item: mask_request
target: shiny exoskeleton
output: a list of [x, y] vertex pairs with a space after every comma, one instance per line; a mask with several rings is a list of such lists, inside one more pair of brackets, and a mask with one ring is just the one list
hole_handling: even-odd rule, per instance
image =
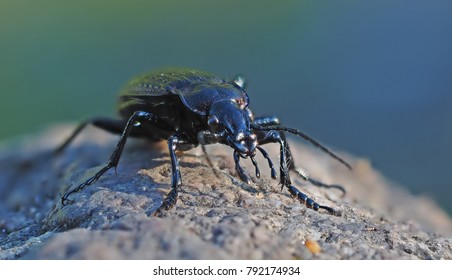
[[350, 168], [347, 163], [301, 131], [283, 126], [276, 117], [254, 117], [249, 107], [249, 98], [244, 89], [244, 82], [241, 77], [228, 81], [198, 70], [184, 69], [176, 69], [150, 73], [139, 77], [129, 82], [119, 96], [119, 109], [120, 119], [94, 118], [81, 123], [72, 134], [56, 151], [62, 151], [86, 125], [90, 124], [121, 136], [107, 164], [91, 178], [66, 193], [62, 197], [62, 205], [70, 203], [69, 196], [98, 180], [107, 170], [117, 166], [128, 137], [143, 137], [152, 141], [167, 140], [172, 170], [171, 189], [155, 213], [159, 214], [175, 205], [182, 183], [176, 150], [189, 150], [201, 144], [204, 150], [204, 145], [219, 143], [232, 147], [237, 174], [243, 181], [249, 183], [250, 179], [240, 165], [240, 159], [250, 158], [256, 170], [256, 176], [260, 178], [260, 173], [255, 157], [258, 150], [268, 161], [272, 179], [278, 178], [273, 163], [262, 145], [269, 143], [280, 143], [280, 183], [295, 197], [308, 207], [315, 210], [324, 209], [333, 214], [337, 213], [334, 209], [315, 202], [292, 185], [289, 171], [293, 171], [316, 186], [339, 189], [345, 193], [344, 189], [337, 185], [328, 185], [309, 177], [302, 171], [296, 167], [284, 132], [292, 133], [302, 137]]

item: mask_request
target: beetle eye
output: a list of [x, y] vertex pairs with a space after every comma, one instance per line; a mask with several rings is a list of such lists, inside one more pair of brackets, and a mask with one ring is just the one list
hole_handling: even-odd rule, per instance
[[243, 99], [239, 98], [234, 100], [237, 105], [242, 109], [245, 107], [245, 101]]
[[214, 115], [213, 115], [209, 117], [207, 123], [210, 128], [214, 130], [217, 130], [219, 126], [219, 119]]

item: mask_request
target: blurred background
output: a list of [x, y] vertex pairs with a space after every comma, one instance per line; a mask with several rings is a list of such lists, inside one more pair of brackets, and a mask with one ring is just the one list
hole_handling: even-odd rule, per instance
[[275, 114], [287, 125], [299, 128], [333, 149], [368, 158], [375, 167], [388, 177], [406, 187], [413, 193], [430, 195], [452, 215], [452, 168], [452, 1], [392, 0], [366, 1], [282, 1], [216, 1], [212, 0], [170, 1], [118, 1], [108, 0], [94, 1], [0, 0], [0, 141], [9, 141], [24, 134], [35, 132], [52, 123], [78, 121], [94, 115], [114, 115], [118, 89], [130, 78], [153, 69], [170, 66], [194, 67], [215, 73], [226, 78], [241, 73], [247, 77], [251, 105], [256, 114]]

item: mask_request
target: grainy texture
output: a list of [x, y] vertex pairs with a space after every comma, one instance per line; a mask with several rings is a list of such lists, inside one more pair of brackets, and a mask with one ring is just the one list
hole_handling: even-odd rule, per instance
[[[180, 156], [183, 190], [175, 207], [160, 218], [150, 215], [160, 204], [170, 186], [171, 176], [170, 164], [165, 145], [150, 144], [139, 140], [129, 142], [115, 174], [114, 170], [108, 172], [97, 182], [71, 197], [76, 202], [62, 208], [59, 197], [70, 187], [83, 182], [106, 162], [114, 148], [117, 137], [93, 128], [86, 129], [68, 149], [58, 156], [52, 155], [52, 151], [70, 132], [73, 126], [55, 126], [38, 135], [25, 137], [0, 146], [0, 259], [40, 259], [452, 259], [452, 221], [434, 202], [424, 197], [414, 197], [381, 176], [367, 161], [342, 154], [354, 167], [352, 172], [325, 155], [291, 138], [296, 162], [316, 178], [328, 183], [344, 184], [349, 193], [342, 199], [338, 191], [315, 188], [292, 174], [294, 184], [318, 202], [342, 211], [342, 216], [338, 217], [308, 209], [291, 198], [287, 190], [281, 190], [278, 181], [270, 180], [267, 162], [260, 160], [262, 179], [257, 179], [250, 185], [240, 182], [234, 171], [231, 148], [219, 145], [209, 147], [210, 155], [216, 164], [217, 176], [208, 165], [200, 150], [195, 149]], [[274, 161], [278, 162], [278, 145], [265, 145]], [[245, 163], [250, 175], [254, 172], [252, 165]]]

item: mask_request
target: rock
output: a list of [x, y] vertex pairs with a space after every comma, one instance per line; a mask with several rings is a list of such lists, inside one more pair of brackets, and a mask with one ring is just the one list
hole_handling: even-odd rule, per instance
[[[179, 156], [183, 185], [177, 205], [161, 217], [152, 216], [170, 188], [171, 175], [170, 162], [165, 144], [150, 144], [143, 140], [129, 140], [116, 172], [111, 169], [95, 183], [70, 197], [74, 202], [63, 207], [60, 198], [70, 187], [75, 187], [101, 168], [114, 149], [117, 137], [93, 128], [86, 129], [62, 154], [55, 155], [51, 152], [71, 133], [72, 126], [61, 125], [49, 128], [41, 134], [28, 136], [5, 143], [0, 148], [0, 255], [0, 259], [452, 259], [452, 220], [429, 198], [413, 196], [383, 177], [365, 160], [341, 153], [354, 167], [352, 172], [322, 153], [291, 138], [291, 145], [297, 162], [315, 178], [328, 183], [336, 183], [345, 186], [348, 192], [344, 198], [338, 190], [316, 188], [292, 174], [293, 184], [319, 203], [341, 211], [342, 216], [338, 217], [308, 209], [293, 198], [272, 179], [265, 160], [258, 158], [262, 176], [248, 185], [239, 180], [234, 169], [231, 149], [220, 144], [208, 148], [209, 154], [215, 164], [215, 173], [209, 166], [200, 149], [194, 149]], [[279, 147], [274, 143], [264, 146], [277, 164]], [[248, 162], [242, 160], [247, 171], [252, 175], [255, 168]]]

